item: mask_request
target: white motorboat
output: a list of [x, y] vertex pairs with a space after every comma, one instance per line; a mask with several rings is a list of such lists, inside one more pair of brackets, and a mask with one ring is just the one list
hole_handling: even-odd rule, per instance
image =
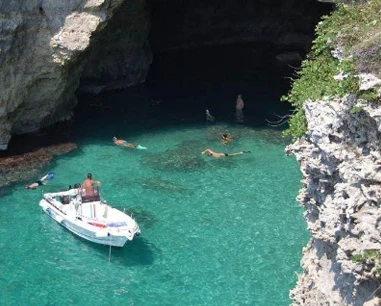
[[98, 187], [94, 186], [94, 195], [86, 198], [84, 189], [77, 183], [74, 188], [62, 192], [48, 193], [43, 194], [43, 198], [39, 204], [41, 207], [50, 217], [73, 233], [87, 240], [100, 244], [119, 247], [123, 247], [127, 241], [132, 241], [135, 235], [140, 235], [140, 230], [138, 224], [132, 217], [121, 211], [108, 205], [105, 200], [101, 198]]

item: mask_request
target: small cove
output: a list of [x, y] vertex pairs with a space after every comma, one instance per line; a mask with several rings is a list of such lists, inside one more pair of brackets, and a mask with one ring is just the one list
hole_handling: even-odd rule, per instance
[[[55, 173], [55, 179], [36, 191], [25, 191], [23, 183], [7, 187], [0, 198], [0, 245], [4, 251], [1, 260], [3, 271], [0, 277], [0, 299], [3, 305], [225, 305], [289, 305], [288, 291], [295, 285], [302, 249], [309, 239], [302, 212], [295, 199], [299, 189], [301, 175], [294, 157], [286, 157], [283, 151], [288, 141], [281, 136], [281, 129], [268, 128], [264, 123], [267, 116], [287, 108], [279, 103], [279, 95], [285, 87], [284, 83], [270, 84], [267, 75], [256, 82], [251, 80], [221, 79], [214, 83], [196, 82], [162, 82], [150, 81], [145, 85], [96, 97], [85, 97], [77, 109], [74, 126], [77, 149], [67, 154], [56, 157], [46, 169], [39, 170], [39, 174], [50, 171]], [[109, 248], [92, 244], [72, 235], [44, 214], [38, 205], [42, 192], [61, 190], [83, 180], [88, 172], [93, 172], [94, 179], [102, 181], [102, 196], [113, 206], [133, 213], [141, 227], [142, 235], [121, 249], [112, 249], [109, 263]], [[246, 115], [244, 125], [234, 123], [234, 105], [237, 92], [243, 93]], [[249, 150], [248, 154], [231, 158], [212, 159], [199, 153], [206, 148], [228, 153]], [[146, 146], [149, 150], [128, 150], [115, 146], [112, 142], [113, 135]], [[216, 124], [206, 124], [204, 111], [207, 106], [216, 118]], [[220, 138], [225, 131], [235, 138], [228, 146], [221, 144]], [[153, 101], [161, 101], [159, 105], [152, 105]]]

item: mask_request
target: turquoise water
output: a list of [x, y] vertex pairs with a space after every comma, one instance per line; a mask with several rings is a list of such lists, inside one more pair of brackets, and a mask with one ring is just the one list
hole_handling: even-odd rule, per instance
[[[281, 306], [290, 304], [289, 290], [295, 286], [303, 246], [308, 242], [308, 236], [302, 210], [295, 199], [300, 187], [301, 175], [295, 158], [285, 156], [284, 151], [287, 141], [281, 137], [281, 130], [267, 128], [265, 119], [277, 120], [273, 113], [284, 114], [290, 107], [279, 102], [279, 97], [289, 89], [288, 80], [277, 65], [270, 74], [272, 60], [259, 56], [261, 63], [254, 62], [252, 46], [237, 49], [236, 55], [215, 49], [183, 53], [163, 55], [164, 61], [154, 61], [148, 83], [125, 91], [83, 99], [75, 112], [75, 122], [70, 131], [74, 130], [78, 149], [54, 159], [48, 168], [39, 170], [41, 176], [50, 171], [55, 172], [55, 179], [37, 190], [25, 190], [23, 184], [13, 185], [0, 194], [0, 244], [1, 250], [0, 305], [124, 305], [149, 306], [153, 305], [210, 306], [250, 305], [255, 306]], [[68, 185], [82, 182], [88, 172], [92, 172], [94, 179], [102, 181], [101, 193], [111, 206], [133, 213], [140, 226], [142, 235], [120, 249], [111, 249], [85, 241], [71, 234], [42, 212], [38, 205], [42, 193], [66, 189]], [[215, 159], [199, 154], [206, 148], [229, 153], [251, 149], [249, 154], [223, 159]], [[245, 125], [234, 124], [235, 99], [240, 92], [245, 102]], [[115, 146], [111, 140], [113, 136], [146, 146], [149, 150], [129, 150]], [[226, 147], [219, 142], [222, 133], [230, 133], [235, 140]], [[216, 125], [205, 125], [205, 108], [216, 116]], [[151, 99], [161, 101], [159, 106], [152, 105]]]
[[[0, 244], [1, 248], [0, 305], [259, 305], [288, 305], [290, 301], [288, 297], [289, 290], [295, 285], [302, 248], [306, 244], [308, 237], [301, 209], [295, 200], [299, 187], [300, 174], [295, 159], [284, 155], [285, 140], [281, 138], [280, 131], [221, 123], [209, 126], [204, 123], [176, 123], [159, 126], [122, 120], [114, 121], [111, 115], [105, 119], [79, 123], [81, 129], [77, 136], [78, 149], [66, 155], [57, 157], [46, 171], [53, 171], [57, 177], [38, 190], [26, 191], [21, 184], [10, 187], [0, 201]], [[99, 246], [74, 236], [43, 213], [38, 205], [42, 192], [61, 190], [84, 179], [87, 172], [93, 172], [94, 179], [102, 181], [102, 195], [112, 206], [132, 212], [140, 225], [143, 234], [122, 248], [109, 250], [108, 246]], [[111, 139], [116, 130], [117, 136], [147, 146], [148, 150], [127, 150], [113, 145]], [[207, 146], [219, 152], [253, 151], [241, 156], [216, 160], [200, 154]], [[219, 140], [221, 133], [227, 131], [236, 139], [228, 146], [222, 145]]]

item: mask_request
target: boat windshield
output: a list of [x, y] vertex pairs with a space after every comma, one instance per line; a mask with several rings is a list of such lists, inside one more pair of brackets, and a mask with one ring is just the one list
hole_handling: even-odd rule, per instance
[[82, 200], [83, 202], [98, 201], [100, 200], [100, 193], [99, 189], [100, 189], [98, 185], [94, 185], [96, 186], [92, 186], [92, 189], [86, 191], [85, 189], [82, 189], [81, 196], [82, 196]]

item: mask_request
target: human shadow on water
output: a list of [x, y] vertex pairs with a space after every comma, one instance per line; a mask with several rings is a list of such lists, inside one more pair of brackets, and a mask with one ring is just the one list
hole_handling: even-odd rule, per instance
[[214, 159], [209, 161], [208, 166], [210, 168], [218, 168], [231, 169], [239, 167], [239, 161], [233, 159], [229, 157], [228, 158], [218, 159]]
[[201, 158], [199, 150], [197, 146], [198, 142], [184, 141], [178, 146], [174, 149], [167, 149], [164, 153], [152, 154], [142, 157], [142, 164], [147, 167], [157, 170], [171, 172], [186, 172], [199, 170], [205, 168], [205, 161]]
[[45, 240], [46, 246], [42, 252], [46, 252], [45, 257], [48, 258], [53, 256], [55, 261], [59, 259], [65, 261], [68, 257], [72, 263], [83, 260], [83, 258], [92, 258], [91, 260], [97, 260], [96, 258], [115, 264], [126, 266], [138, 266], [151, 265], [157, 258], [161, 256], [161, 251], [153, 244], [144, 238], [144, 228], [142, 234], [134, 237], [133, 241], [127, 241], [123, 247], [111, 247], [107, 245], [98, 244], [87, 240], [76, 235], [65, 228], [56, 224], [45, 215], [41, 216], [41, 226], [37, 234]]

